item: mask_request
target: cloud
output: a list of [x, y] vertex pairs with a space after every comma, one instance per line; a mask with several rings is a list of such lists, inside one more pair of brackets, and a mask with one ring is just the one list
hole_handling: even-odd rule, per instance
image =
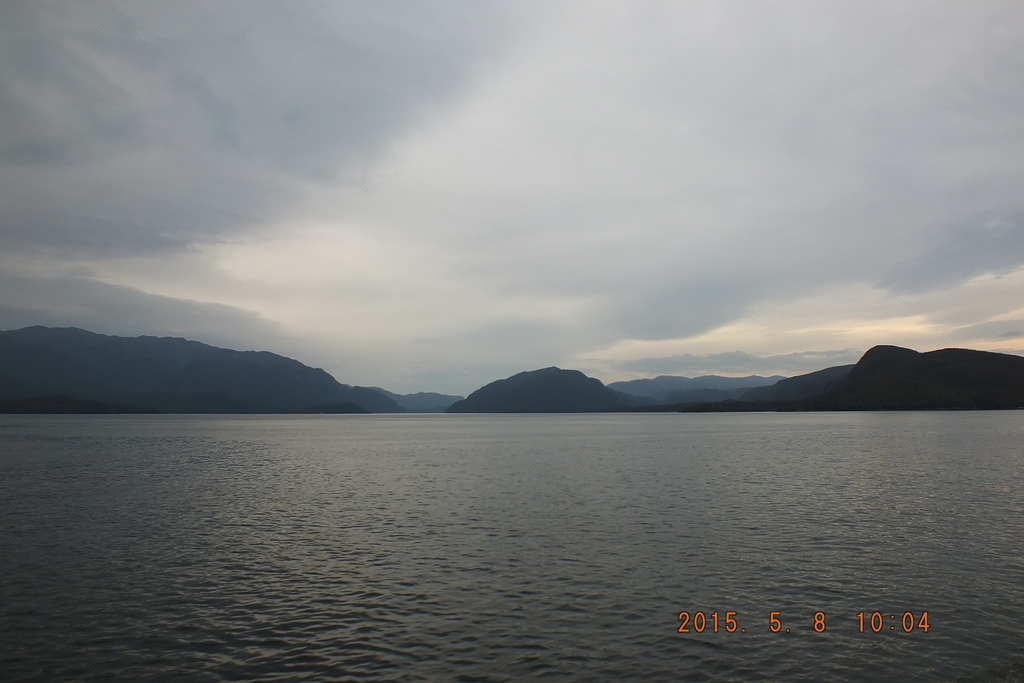
[[950, 341], [976, 341], [980, 340], [999, 341], [1005, 341], [1024, 338], [1024, 320], [1020, 319], [1006, 320], [991, 321], [962, 327], [949, 334]]
[[[807, 349], [861, 349], [880, 342], [939, 348], [954, 329], [1020, 318], [1019, 286], [1024, 258], [1024, 6], [1015, 2], [786, 3], [550, 2], [137, 3], [99, 0], [88, 3], [7, 3], [0, 6], [0, 226], [6, 257], [0, 271], [36, 280], [39, 297], [2, 292], [0, 302], [26, 321], [54, 320], [70, 278], [87, 279], [95, 325], [114, 323], [124, 290], [222, 306], [250, 317], [253, 346], [287, 342], [346, 379], [401, 390], [469, 391], [512, 370], [568, 363], [598, 355], [617, 370], [671, 372], [761, 368], [816, 369], [795, 356]], [[215, 317], [163, 304], [164, 326], [196, 338], [232, 331], [209, 327]]]
[[35, 325], [58, 327], [77, 327], [100, 333], [128, 336], [150, 335], [194, 338], [212, 344], [240, 350], [274, 350], [285, 345], [294, 346], [280, 326], [252, 312], [225, 305], [149, 294], [127, 287], [112, 285], [87, 278], [60, 277], [50, 278], [29, 277], [0, 274], [0, 288], [5, 293], [0, 307], [0, 329], [8, 330]]
[[1010, 272], [1024, 263], [1024, 215], [991, 221], [982, 221], [938, 234], [931, 243], [923, 245], [919, 253], [898, 264], [880, 284], [896, 292], [916, 292], [948, 286], [982, 274], [1000, 274]]
[[384, 152], [394, 137], [471, 83], [480, 58], [502, 42], [502, 23], [494, 5], [392, 1], [369, 3], [176, 3], [151, 5], [111, 0], [86, 3], [4, 3], [0, 9], [0, 168], [4, 181], [0, 195], [6, 240], [11, 246], [44, 248], [53, 253], [118, 253], [175, 248], [256, 227], [302, 195], [308, 185], [360, 177], [366, 164]]
[[624, 374], [635, 376], [678, 375], [691, 377], [712, 374], [731, 376], [742, 376], [753, 374], [768, 376], [779, 374], [790, 376], [809, 372], [827, 367], [856, 363], [864, 351], [844, 350], [812, 351], [760, 356], [740, 351], [706, 354], [684, 354], [658, 358], [646, 358], [617, 362], [605, 363], [607, 370], [617, 376]]

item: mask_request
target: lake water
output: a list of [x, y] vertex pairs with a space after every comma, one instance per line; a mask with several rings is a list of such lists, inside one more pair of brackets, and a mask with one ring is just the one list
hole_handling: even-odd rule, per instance
[[[574, 681], [1024, 681], [1024, 411], [951, 413], [251, 416], [0, 416], [0, 666], [4, 680], [184, 681], [499, 681], [541, 678]], [[679, 633], [682, 611], [689, 612], [688, 633]], [[814, 631], [816, 612], [824, 613], [824, 631]]]

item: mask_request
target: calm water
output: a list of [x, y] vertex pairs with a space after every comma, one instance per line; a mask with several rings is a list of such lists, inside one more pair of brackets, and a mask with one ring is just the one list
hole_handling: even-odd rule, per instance
[[[1024, 681], [1024, 412], [956, 413], [489, 416], [0, 416], [0, 676], [7, 680], [266, 681], [336, 680], [443, 681], [563, 680]], [[703, 632], [678, 633], [680, 611], [703, 612], [709, 621]], [[928, 611], [929, 630], [903, 631], [901, 616]], [[769, 631], [769, 612], [781, 612], [781, 632]], [[725, 631], [725, 612], [736, 612], [737, 632]], [[818, 611], [826, 614], [824, 633], [812, 629]], [[709, 615], [719, 611], [720, 631], [713, 633]], [[880, 612], [881, 632], [871, 630], [872, 613]]]

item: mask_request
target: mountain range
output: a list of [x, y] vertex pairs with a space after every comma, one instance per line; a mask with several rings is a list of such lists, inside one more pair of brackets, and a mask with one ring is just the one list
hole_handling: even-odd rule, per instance
[[620, 410], [637, 405], [638, 401], [634, 397], [611, 389], [595, 378], [591, 378], [578, 371], [551, 367], [538, 370], [519, 373], [508, 378], [490, 383], [471, 393], [466, 399], [456, 402], [447, 409], [447, 413], [544, 413], [569, 412], [603, 412]]
[[370, 387], [373, 389], [390, 398], [407, 411], [419, 413], [438, 413], [443, 412], [455, 402], [463, 399], [465, 397], [454, 395], [449, 395], [432, 392], [420, 392], [402, 395], [391, 392], [378, 387]]
[[849, 374], [855, 366], [851, 364], [831, 367], [803, 375], [781, 379], [770, 385], [751, 388], [746, 390], [738, 396], [728, 398], [735, 398], [748, 401], [801, 399], [825, 392]]
[[313, 413], [406, 412], [394, 399], [372, 389], [342, 384], [322, 369], [307, 367], [298, 361], [265, 351], [236, 351], [178, 338], [138, 337], [130, 338], [98, 334], [74, 328], [34, 327], [0, 333], [0, 409], [4, 412], [158, 412], [181, 413]]
[[774, 384], [786, 378], [779, 376], [765, 377], [754, 375], [743, 377], [725, 377], [714, 375], [709, 375], [693, 378], [663, 375], [654, 378], [615, 382], [608, 384], [608, 388], [637, 397], [650, 404], [665, 404], [695, 402], [707, 402], [741, 398], [750, 389]]
[[[743, 387], [744, 383], [776, 379], [752, 376], [746, 378], [698, 377], [707, 384], [695, 389], [693, 380], [666, 377], [605, 385], [576, 371], [552, 368], [522, 373], [488, 384], [450, 407], [447, 412], [580, 412], [625, 410], [699, 412], [758, 411], [912, 410], [1003, 409], [1024, 408], [1024, 357], [964, 349], [946, 349], [924, 353], [893, 346], [874, 346], [854, 365], [837, 366], [759, 386]], [[702, 392], [729, 392], [729, 398], [699, 398], [668, 405], [657, 400], [680, 388], [690, 396], [700, 396]], [[612, 387], [629, 389], [632, 393], [616, 392]]]
[[749, 390], [740, 399], [711, 403], [695, 403], [655, 407], [664, 410], [677, 410], [686, 412], [731, 411], [950, 410], [1024, 408], [1024, 356], [951, 348], [922, 353], [901, 347], [881, 345], [869, 349], [855, 365], [836, 367], [780, 381], [773, 386]]
[[485, 385], [465, 398], [429, 392], [403, 395], [376, 388], [341, 384], [325, 371], [267, 351], [234, 351], [179, 338], [142, 336], [129, 338], [98, 334], [75, 328], [36, 327], [0, 332], [0, 412], [87, 413], [136, 412], [201, 413], [334, 413], [407, 412], [489, 413], [502, 412], [596, 412], [634, 410], [698, 412], [726, 411], [1005, 409], [1024, 407], [1024, 357], [964, 349], [945, 349], [924, 353], [893, 346], [874, 346], [854, 365], [837, 366], [790, 378], [752, 376], [735, 378], [712, 376], [693, 378], [665, 376], [606, 385], [578, 371], [552, 367], [520, 373]]

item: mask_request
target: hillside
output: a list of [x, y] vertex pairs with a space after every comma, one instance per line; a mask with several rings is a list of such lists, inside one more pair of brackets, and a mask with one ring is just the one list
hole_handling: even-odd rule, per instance
[[923, 353], [895, 346], [876, 346], [871, 349], [851, 368], [842, 366], [784, 380], [774, 386], [748, 391], [742, 399], [713, 403], [695, 403], [656, 408], [690, 412], [898, 410], [1024, 409], [1024, 357], [999, 353], [962, 349], [944, 349]]
[[713, 401], [740, 398], [744, 393], [752, 388], [773, 384], [786, 378], [781, 376], [765, 377], [754, 375], [743, 377], [725, 377], [714, 375], [708, 375], [692, 378], [677, 376], [664, 375], [649, 379], [641, 379], [609, 383], [608, 388], [643, 399], [645, 403], [661, 403], [665, 404], [690, 402]]
[[298, 361], [265, 351], [233, 351], [179, 338], [123, 337], [98, 334], [75, 328], [47, 328], [38, 326], [0, 333], [0, 408], [6, 412], [24, 412], [34, 405], [55, 407], [45, 412], [80, 412], [74, 406], [90, 407], [87, 412], [257, 413], [404, 412], [397, 403], [375, 390], [341, 384], [323, 370], [308, 367]]
[[397, 394], [375, 386], [371, 388], [394, 400], [400, 406], [409, 412], [424, 413], [442, 413], [455, 402], [463, 399], [463, 396], [449, 395], [432, 392], [421, 392], [410, 394]]
[[894, 346], [876, 346], [869, 350], [846, 376], [833, 389], [808, 400], [810, 410], [904, 410], [1024, 408], [1024, 357], [1012, 355], [964, 349], [945, 349], [922, 353]]
[[446, 412], [451, 413], [558, 413], [615, 411], [633, 405], [636, 401], [632, 397], [610, 389], [596, 379], [588, 377], [581, 372], [550, 367], [544, 369], [519, 373], [509, 378], [493, 382], [473, 392], [465, 399], [450, 406]]
[[762, 386], [747, 390], [737, 397], [745, 401], [776, 400], [783, 400], [800, 399], [823, 393], [833, 387], [842, 379], [846, 377], [855, 366], [851, 365], [835, 366], [803, 375], [782, 379], [769, 386]]

